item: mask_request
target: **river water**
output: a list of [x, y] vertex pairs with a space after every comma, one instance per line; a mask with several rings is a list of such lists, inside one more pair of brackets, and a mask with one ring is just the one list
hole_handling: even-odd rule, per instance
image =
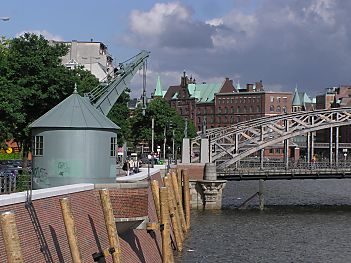
[[264, 182], [265, 190], [265, 211], [258, 211], [258, 198], [254, 198], [245, 210], [238, 210], [237, 207], [258, 190], [258, 181], [228, 182], [224, 191], [223, 210], [219, 211], [192, 211], [191, 218], [191, 230], [185, 242], [184, 252], [176, 256], [176, 262], [265, 262], [270, 263], [277, 262], [281, 263], [290, 262], [330, 262], [337, 263], [351, 262], [351, 180], [347, 179], [336, 180], [312, 180], [268, 181]]

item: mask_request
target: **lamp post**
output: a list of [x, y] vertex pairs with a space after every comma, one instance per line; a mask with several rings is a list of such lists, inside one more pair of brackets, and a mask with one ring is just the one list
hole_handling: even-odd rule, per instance
[[151, 154], [148, 154], [148, 178], [149, 182], [151, 182], [150, 169], [150, 162], [152, 158]]

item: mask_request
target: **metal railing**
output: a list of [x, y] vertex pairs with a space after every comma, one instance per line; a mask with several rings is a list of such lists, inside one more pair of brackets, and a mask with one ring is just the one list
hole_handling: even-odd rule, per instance
[[27, 174], [26, 175], [22, 175], [4, 176], [0, 176], [0, 195], [3, 194], [8, 194], [16, 192], [24, 191], [28, 191], [31, 187], [31, 176]]

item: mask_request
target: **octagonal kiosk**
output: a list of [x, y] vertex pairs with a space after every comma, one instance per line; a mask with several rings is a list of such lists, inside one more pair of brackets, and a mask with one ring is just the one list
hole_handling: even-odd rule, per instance
[[33, 143], [32, 149], [33, 159], [32, 169], [33, 177], [33, 189], [52, 187], [78, 183], [115, 183], [116, 175], [117, 130], [120, 128], [94, 107], [90, 104], [89, 100], [79, 95], [75, 89], [73, 94], [35, 121], [31, 124]]

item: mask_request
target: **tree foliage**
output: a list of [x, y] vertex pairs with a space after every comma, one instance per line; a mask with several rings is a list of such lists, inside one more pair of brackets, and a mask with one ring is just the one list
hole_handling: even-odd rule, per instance
[[121, 95], [118, 99], [116, 103], [112, 108], [107, 117], [119, 126], [120, 128], [117, 133], [117, 141], [119, 145], [120, 146], [121, 146], [126, 142], [131, 140], [131, 122], [129, 116], [128, 101], [129, 103], [130, 98], [129, 93], [129, 89], [126, 89]]
[[[170, 106], [168, 102], [161, 98], [157, 98], [148, 103], [144, 116], [141, 108], [137, 109], [135, 114], [131, 120], [132, 124], [131, 126], [133, 138], [135, 145], [141, 142], [147, 142], [151, 150], [152, 122], [152, 118], [154, 118], [154, 138], [155, 148], [164, 144], [164, 133], [166, 130], [166, 141], [167, 147], [172, 147], [173, 131], [174, 129], [174, 139], [176, 147], [180, 146], [184, 137], [185, 120], [179, 115], [175, 109]], [[196, 136], [196, 132], [193, 122], [188, 122], [188, 137], [191, 138]]]
[[1, 52], [0, 57], [0, 84], [1, 88], [0, 95], [1, 99], [0, 106], [0, 115], [1, 141], [12, 138], [22, 147], [25, 156], [30, 149], [31, 141], [30, 130], [28, 125], [59, 103], [73, 92], [76, 82], [80, 92], [84, 92], [92, 88], [98, 83], [97, 79], [88, 72], [80, 68], [73, 70], [67, 68], [61, 64], [61, 57], [65, 55], [68, 51], [68, 47], [63, 44], [51, 44], [42, 36], [27, 33], [19, 37], [9, 40], [2, 39], [0, 47]]

